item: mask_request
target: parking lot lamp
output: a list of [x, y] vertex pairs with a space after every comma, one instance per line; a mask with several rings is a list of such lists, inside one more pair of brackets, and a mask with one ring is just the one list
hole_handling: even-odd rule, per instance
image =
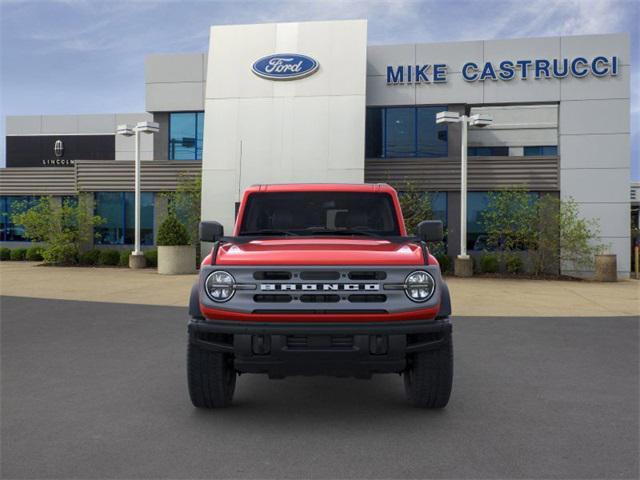
[[469, 116], [465, 115], [461, 115], [457, 112], [442, 111], [436, 114], [436, 124], [449, 123], [461, 123], [461, 180], [460, 201], [460, 253], [455, 261], [454, 272], [456, 276], [471, 276], [473, 272], [473, 263], [467, 252], [467, 183], [468, 125], [479, 127], [484, 127], [492, 124], [492, 119], [489, 115], [477, 114]]
[[133, 127], [126, 125], [118, 125], [116, 133], [127, 137], [134, 136], [135, 140], [134, 185], [135, 192], [134, 207], [134, 249], [129, 258], [129, 268], [144, 268], [145, 264], [145, 259], [141, 249], [140, 220], [141, 216], [140, 195], [140, 133], [151, 134], [159, 132], [159, 124], [155, 122], [145, 122], [139, 122]]

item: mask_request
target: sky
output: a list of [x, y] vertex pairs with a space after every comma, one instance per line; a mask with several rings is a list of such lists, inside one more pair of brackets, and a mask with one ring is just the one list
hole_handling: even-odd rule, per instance
[[[377, 1], [317, 0], [204, 1], [120, 0], [0, 0], [0, 129], [4, 137], [4, 117], [10, 115], [139, 112], [144, 111], [144, 57], [151, 53], [203, 52], [207, 50], [210, 25], [338, 19], [368, 19], [368, 44], [421, 43], [448, 41], [627, 32], [631, 36], [632, 91], [631, 120], [632, 142], [632, 178], [640, 181], [640, 32], [640, 0], [381, 0]], [[4, 142], [0, 143], [0, 166], [5, 164]]]

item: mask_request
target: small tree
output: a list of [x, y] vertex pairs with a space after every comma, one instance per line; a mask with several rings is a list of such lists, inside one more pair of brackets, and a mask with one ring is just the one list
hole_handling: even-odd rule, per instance
[[168, 200], [168, 207], [169, 213], [175, 215], [186, 228], [190, 239], [190, 243], [195, 245], [199, 244], [199, 231], [198, 229], [201, 218], [201, 196], [202, 184], [201, 177], [181, 173], [179, 178], [177, 187], [175, 192], [168, 192], [164, 194]]
[[604, 250], [605, 246], [598, 241], [599, 233], [599, 225], [596, 219], [586, 219], [581, 217], [578, 206], [573, 199], [562, 200], [552, 195], [545, 195], [537, 203], [537, 214], [538, 218], [535, 239], [535, 251], [533, 257], [534, 270], [537, 274], [553, 270], [557, 272], [560, 266], [563, 265], [570, 269], [588, 269], [593, 267], [595, 255]]
[[[399, 198], [406, 229], [409, 234], [415, 234], [418, 224], [422, 221], [436, 218], [435, 217], [432, 205], [432, 196], [427, 192], [418, 190], [413, 183], [407, 181], [402, 188]], [[430, 251], [433, 255], [442, 256], [446, 253], [444, 242], [434, 242], [429, 244]]]
[[157, 242], [158, 246], [181, 246], [190, 244], [190, 239], [186, 227], [180, 222], [175, 214], [170, 213], [161, 224], [159, 228]]
[[481, 215], [481, 223], [487, 233], [487, 244], [495, 249], [508, 251], [528, 249], [532, 247], [535, 241], [536, 219], [536, 200], [531, 194], [523, 189], [507, 189], [488, 193], [488, 207]]
[[80, 250], [82, 245], [92, 239], [94, 227], [103, 223], [103, 219], [91, 213], [91, 208], [84, 197], [80, 196], [78, 200], [72, 199], [64, 199], [61, 205], [57, 205], [51, 197], [43, 197], [30, 209], [26, 203], [20, 203], [15, 206], [11, 216], [13, 223], [24, 227], [24, 236], [33, 241], [39, 241], [47, 243], [42, 252], [43, 259], [46, 263], [57, 264], [68, 264], [77, 263]]

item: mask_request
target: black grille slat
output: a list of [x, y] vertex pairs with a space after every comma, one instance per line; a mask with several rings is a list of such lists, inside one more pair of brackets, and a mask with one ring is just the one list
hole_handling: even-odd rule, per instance
[[288, 280], [292, 278], [291, 272], [287, 271], [257, 271], [253, 273], [253, 278], [257, 280]]
[[254, 296], [254, 302], [261, 303], [287, 303], [292, 301], [292, 296], [285, 294], [259, 294]]
[[387, 298], [386, 295], [378, 294], [353, 294], [348, 296], [348, 300], [353, 303], [375, 303], [386, 302]]
[[304, 303], [332, 303], [339, 302], [341, 296], [334, 294], [304, 294], [300, 296], [300, 301]]
[[349, 272], [348, 276], [350, 280], [365, 281], [369, 281], [382, 280], [386, 279], [387, 275], [385, 271], [352, 271], [354, 272]]
[[340, 272], [334, 271], [304, 271], [300, 273], [300, 278], [303, 280], [315, 281], [322, 280], [338, 280], [341, 276]]

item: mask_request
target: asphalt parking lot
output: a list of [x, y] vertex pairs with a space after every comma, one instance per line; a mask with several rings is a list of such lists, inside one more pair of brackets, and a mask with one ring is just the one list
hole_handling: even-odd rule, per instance
[[186, 390], [185, 359], [186, 321], [184, 308], [3, 297], [1, 301], [1, 403], [2, 478], [455, 478], [638, 478], [639, 383], [638, 318], [454, 318], [455, 378], [451, 403], [444, 411], [422, 411], [407, 405], [399, 376], [379, 376], [370, 381], [326, 378], [290, 378], [278, 381], [250, 375], [239, 377], [235, 405], [227, 410], [199, 411], [191, 407]]

